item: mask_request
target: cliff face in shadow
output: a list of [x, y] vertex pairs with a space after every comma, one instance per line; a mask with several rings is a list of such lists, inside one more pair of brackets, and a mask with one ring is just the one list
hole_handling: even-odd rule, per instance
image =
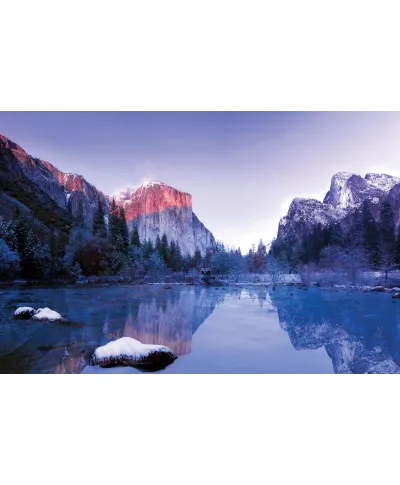
[[42, 212], [51, 210], [54, 214], [53, 219], [57, 216], [63, 218], [68, 224], [70, 216], [77, 216], [79, 203], [82, 203], [83, 211], [89, 227], [91, 227], [94, 212], [97, 207], [99, 199], [104, 207], [108, 204], [105, 195], [84, 179], [81, 175], [70, 173], [64, 173], [48, 162], [31, 156], [25, 150], [5, 136], [0, 134], [0, 170], [3, 178], [7, 177], [7, 181], [4, 185], [0, 183], [0, 191], [15, 199], [15, 201], [9, 201], [12, 208], [11, 202], [22, 204], [32, 212], [34, 216], [43, 221], [48, 225], [52, 222], [51, 218], [42, 216]]
[[296, 350], [311, 350], [324, 347], [333, 364], [333, 368], [336, 373], [400, 373], [400, 343], [397, 324], [400, 317], [400, 306], [393, 303], [390, 295], [366, 293], [351, 291], [311, 288], [307, 291], [296, 288], [280, 288], [270, 293], [272, 304], [276, 307], [281, 328], [288, 334], [291, 343]]

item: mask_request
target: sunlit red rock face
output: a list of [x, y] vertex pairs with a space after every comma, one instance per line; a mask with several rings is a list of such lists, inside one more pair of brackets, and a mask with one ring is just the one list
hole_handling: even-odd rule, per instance
[[145, 214], [150, 214], [154, 212], [159, 212], [171, 208], [187, 208], [192, 209], [192, 197], [189, 193], [182, 192], [161, 182], [151, 182], [137, 188], [129, 188], [117, 195], [116, 199], [118, 203], [124, 206], [127, 221], [131, 221]]
[[31, 157], [23, 150], [20, 146], [13, 142], [3, 135], [0, 134], [0, 140], [1, 140], [5, 143], [5, 147], [10, 150], [11, 150], [14, 155], [19, 161], [24, 162], [28, 162]]
[[167, 235], [169, 241], [173, 239], [179, 243], [183, 254], [194, 254], [197, 248], [204, 255], [208, 249], [213, 247], [215, 243], [214, 237], [198, 219], [192, 210], [192, 195], [182, 192], [161, 182], [151, 182], [140, 187], [127, 189], [116, 196], [117, 203], [124, 207], [127, 220], [131, 226], [137, 225], [141, 241], [150, 240], [154, 242], [158, 236]]

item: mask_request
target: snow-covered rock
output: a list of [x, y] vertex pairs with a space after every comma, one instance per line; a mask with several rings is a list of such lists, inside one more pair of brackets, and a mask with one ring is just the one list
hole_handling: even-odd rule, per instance
[[367, 181], [376, 187], [382, 190], [387, 194], [395, 185], [400, 183], [400, 178], [393, 176], [385, 174], [368, 173], [365, 177]]
[[328, 204], [325, 204], [315, 199], [299, 198], [295, 198], [290, 205], [287, 216], [281, 219], [278, 230], [278, 238], [282, 238], [285, 239], [294, 235], [301, 234], [308, 230], [311, 230], [315, 225], [320, 224], [324, 227], [332, 222], [338, 221], [346, 215], [346, 212], [342, 210], [337, 210]]
[[124, 366], [135, 366], [149, 370], [160, 370], [173, 362], [177, 357], [169, 348], [161, 345], [143, 344], [138, 340], [128, 337], [124, 337], [97, 348], [90, 359], [89, 365], [97, 365], [101, 367]]
[[372, 287], [370, 291], [373, 292], [385, 292], [385, 288], [382, 286], [375, 286], [373, 287]]
[[34, 315], [36, 311], [34, 308], [30, 307], [19, 307], [14, 313], [14, 318], [21, 319], [31, 319], [33, 315]]
[[57, 312], [50, 309], [46, 307], [47, 308], [39, 308], [39, 309], [35, 311], [34, 316], [33, 314], [32, 319], [36, 320], [47, 321], [54, 321], [62, 319], [62, 316]]
[[380, 199], [386, 193], [397, 183], [396, 178], [388, 175], [378, 174], [367, 174], [365, 178], [353, 173], [339, 172], [332, 177], [330, 191], [325, 195], [324, 203], [328, 204], [337, 209], [346, 209], [358, 207], [364, 200]]

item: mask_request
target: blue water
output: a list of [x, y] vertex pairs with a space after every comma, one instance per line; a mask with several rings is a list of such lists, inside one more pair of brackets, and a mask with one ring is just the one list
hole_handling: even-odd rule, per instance
[[[275, 288], [251, 287], [208, 288], [191, 286], [174, 286], [170, 290], [159, 286], [131, 286], [108, 287], [41, 289], [5, 289], [0, 297], [0, 373], [139, 373], [136, 369], [128, 367], [105, 369], [88, 366], [88, 358], [95, 348], [113, 339], [128, 335], [143, 342], [167, 345], [180, 357], [161, 373], [400, 373], [400, 300], [393, 300], [389, 293], [366, 293], [350, 290], [317, 288], [279, 287]], [[66, 321], [59, 323], [13, 320], [12, 315], [18, 306], [49, 307], [61, 313]]]

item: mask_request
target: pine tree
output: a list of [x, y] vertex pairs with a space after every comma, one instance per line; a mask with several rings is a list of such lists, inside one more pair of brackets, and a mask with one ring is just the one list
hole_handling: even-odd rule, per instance
[[252, 266], [254, 271], [256, 272], [260, 272], [261, 273], [265, 271], [266, 267], [266, 247], [261, 239], [258, 246], [257, 250], [253, 256], [252, 261]]
[[18, 251], [18, 248], [16, 234], [16, 221], [7, 221], [0, 215], [0, 238], [4, 240], [8, 247], [13, 251]]
[[161, 254], [160, 254], [165, 264], [170, 267], [171, 265], [171, 256], [168, 244], [168, 240], [166, 234], [163, 234], [162, 238], [161, 239], [161, 243], [160, 250]]
[[379, 246], [379, 230], [377, 224], [374, 219], [371, 212], [368, 202], [364, 202], [362, 209], [363, 229], [364, 243], [365, 247], [368, 253], [368, 258], [371, 268], [378, 268], [380, 263]]
[[50, 257], [50, 277], [53, 278], [56, 276], [57, 270], [58, 254], [57, 241], [54, 232], [54, 230], [51, 230], [49, 239]]
[[204, 265], [204, 266], [208, 268], [211, 264], [212, 254], [213, 254], [212, 250], [207, 250], [206, 255], [205, 253], [204, 262], [201, 255], [201, 254], [199, 250], [197, 249], [196, 248], [195, 257], [197, 253], [198, 254], [197, 258], [199, 262], [199, 267], [201, 264], [203, 260]]
[[395, 261], [398, 267], [400, 267], [400, 230], [399, 230], [396, 243], [396, 261]]
[[173, 241], [172, 239], [169, 245], [169, 251], [171, 262], [171, 267], [173, 270], [173, 262], [176, 250], [176, 247], [174, 239]]
[[380, 216], [380, 235], [381, 245], [383, 250], [388, 251], [394, 253], [395, 247], [395, 226], [394, 213], [392, 207], [389, 202], [385, 201], [383, 204]]
[[[197, 246], [193, 257], [193, 267], [199, 269], [201, 266], [202, 262], [202, 258], [201, 253], [198, 247]], [[210, 265], [210, 262], [209, 263]]]
[[97, 207], [94, 213], [93, 222], [93, 235], [97, 237], [104, 238], [108, 237], [107, 236], [107, 231], [105, 221], [105, 215], [103, 206], [99, 197]]
[[131, 238], [131, 245], [136, 247], [140, 247], [141, 245], [139, 233], [138, 228], [135, 224], [132, 229]]
[[115, 199], [112, 199], [109, 210], [109, 230], [111, 242], [115, 247], [116, 245], [118, 240], [119, 228], [119, 223], [118, 210]]
[[247, 268], [248, 272], [253, 272], [254, 270], [253, 265], [253, 261], [256, 250], [255, 251], [255, 246], [256, 245], [252, 244], [247, 257]]
[[76, 219], [77, 223], [76, 221], [78, 227], [84, 227], [85, 223], [84, 208], [83, 201], [80, 197], [78, 204]]
[[8, 278], [12, 275], [19, 270], [19, 266], [20, 260], [19, 255], [9, 247], [5, 241], [0, 237], [0, 276], [5, 276], [3, 277]]
[[173, 271], [177, 272], [181, 271], [182, 267], [182, 260], [181, 251], [178, 243], [173, 240], [172, 239], [169, 249], [171, 261], [171, 267]]
[[395, 223], [393, 209], [389, 202], [385, 201], [383, 204], [380, 216], [380, 267], [385, 273], [385, 280], [388, 276], [388, 273], [395, 268], [396, 252]]
[[147, 260], [150, 258], [150, 257], [155, 251], [154, 247], [151, 241], [152, 240], [147, 240], [143, 243], [142, 248], [143, 246], [143, 258]]
[[161, 240], [159, 235], [157, 235], [154, 247], [154, 250], [158, 253], [160, 257], [162, 257], [161, 246]]
[[35, 247], [37, 243], [37, 240], [33, 233], [31, 229], [29, 229], [24, 236], [23, 245], [23, 249], [20, 254], [21, 258], [22, 269], [24, 277], [29, 279], [37, 276], [37, 269], [38, 261], [35, 255]]
[[128, 229], [125, 215], [125, 211], [123, 207], [120, 207], [118, 213], [118, 223], [119, 231], [120, 243], [120, 247], [121, 251], [126, 253], [128, 251], [129, 245], [129, 233]]
[[174, 257], [174, 259], [172, 263], [175, 271], [180, 272], [182, 269], [182, 255], [180, 247], [177, 241], [176, 243]]

